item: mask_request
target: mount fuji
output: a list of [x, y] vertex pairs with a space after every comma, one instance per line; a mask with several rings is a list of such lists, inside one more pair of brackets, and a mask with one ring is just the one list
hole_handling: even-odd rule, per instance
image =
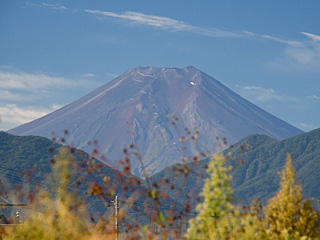
[[[166, 167], [181, 161], [181, 156], [192, 156], [196, 152], [217, 148], [217, 136], [226, 138], [230, 145], [251, 134], [264, 134], [279, 140], [294, 136], [303, 132], [302, 131], [272, 115], [235, 93], [218, 81], [195, 68], [190, 66], [185, 68], [166, 68], [138, 67], [125, 73], [83, 97], [60, 109], [45, 116], [10, 130], [9, 133], [19, 135], [35, 135], [50, 138], [52, 131], [62, 134], [66, 128], [70, 134], [65, 136], [67, 142], [84, 151], [91, 153], [94, 147], [87, 142], [97, 140], [99, 152], [103, 153], [108, 163], [117, 168], [118, 160], [124, 158], [123, 149], [134, 142], [141, 156], [141, 161], [133, 156], [131, 160], [131, 167], [133, 174], [140, 176], [144, 170], [149, 174], [153, 174], [162, 170]], [[191, 132], [199, 130], [199, 137], [196, 144], [191, 144], [185, 148], [179, 141], [180, 137], [187, 136], [185, 130], [186, 126]], [[167, 117], [172, 115], [174, 123]]]

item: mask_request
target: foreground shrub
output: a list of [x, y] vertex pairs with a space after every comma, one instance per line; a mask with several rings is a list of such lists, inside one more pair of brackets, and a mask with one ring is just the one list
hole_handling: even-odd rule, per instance
[[190, 224], [186, 236], [187, 239], [262, 239], [263, 235], [262, 230], [265, 226], [263, 221], [260, 221], [259, 212], [254, 204], [249, 210], [249, 212], [245, 212], [237, 206], [233, 205], [233, 191], [231, 187], [231, 174], [230, 176], [231, 167], [225, 166], [225, 159], [221, 154], [213, 156], [207, 170], [210, 176], [206, 181], [201, 194], [204, 199], [203, 203], [199, 204], [197, 207], [199, 214], [196, 218], [190, 220]]
[[263, 211], [261, 206], [258, 202], [254, 202], [247, 208], [243, 207], [241, 208], [233, 203], [230, 172], [231, 168], [224, 165], [226, 159], [221, 155], [215, 155], [212, 160], [209, 166], [208, 171], [210, 178], [206, 180], [202, 194], [204, 201], [196, 207], [199, 213], [195, 219], [191, 219], [189, 228], [185, 237], [188, 239], [319, 239], [318, 215], [311, 204], [310, 200], [303, 201], [302, 194], [302, 188], [295, 180], [295, 171], [292, 164], [291, 156], [288, 154], [285, 166], [281, 174], [280, 188], [275, 197], [271, 199]]
[[280, 189], [267, 205], [265, 214], [268, 225], [268, 236], [272, 239], [297, 239], [301, 238], [308, 239], [319, 237], [318, 226], [318, 215], [314, 210], [310, 200], [303, 201], [302, 188], [300, 184], [296, 183], [295, 178], [295, 172], [290, 155], [288, 155], [284, 169], [281, 174]]

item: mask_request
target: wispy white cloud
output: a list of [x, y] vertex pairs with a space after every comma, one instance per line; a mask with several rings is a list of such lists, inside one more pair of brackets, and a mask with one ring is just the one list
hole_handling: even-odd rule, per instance
[[88, 89], [94, 89], [102, 84], [97, 81], [92, 79], [92, 74], [87, 75], [87, 79], [84, 79], [84, 76], [73, 79], [53, 76], [41, 73], [37, 74], [18, 71], [13, 68], [4, 67], [0, 66], [0, 116], [2, 120], [0, 125], [0, 129], [5, 130], [38, 118], [60, 107], [60, 105], [52, 105], [52, 103], [57, 103], [62, 105], [66, 104], [66, 94], [72, 101], [72, 96], [74, 91], [87, 93]]
[[308, 98], [313, 99], [320, 99], [320, 96], [316, 95], [311, 95], [313, 96], [309, 96]]
[[262, 38], [269, 39], [273, 41], [279, 42], [287, 45], [294, 46], [303, 46], [303, 44], [297, 41], [285, 40], [280, 38], [267, 35], [261, 35]]
[[[85, 74], [75, 74], [75, 76], [76, 76], [84, 78], [95, 78], [99, 77], [99, 75], [92, 73], [87, 73]], [[118, 77], [119, 75], [111, 73], [105, 73], [105, 76], [109, 77], [114, 78]]]
[[21, 93], [17, 93], [9, 90], [6, 90], [0, 89], [0, 104], [2, 100], [3, 101], [26, 101], [25, 97], [22, 96]]
[[216, 28], [205, 28], [192, 25], [183, 21], [178, 20], [171, 18], [161, 16], [151, 15], [146, 14], [137, 12], [128, 11], [120, 13], [108, 12], [110, 11], [90, 10], [86, 9], [85, 12], [93, 14], [99, 16], [104, 16], [122, 19], [129, 21], [131, 23], [139, 25], [145, 25], [170, 31], [175, 32], [187, 32], [206, 36], [210, 37], [223, 38], [260, 38], [267, 39], [284, 44], [292, 46], [302, 46], [301, 42], [291, 40], [287, 40], [267, 35], [260, 35], [246, 30], [242, 31], [238, 31], [228, 30]]
[[[132, 24], [149, 26], [157, 28], [164, 30], [175, 32], [187, 32], [210, 37], [221, 38], [261, 38], [292, 46], [302, 46], [302, 43], [292, 40], [281, 39], [281, 38], [268, 35], [263, 35], [257, 34], [247, 30], [239, 31], [230, 30], [218, 28], [205, 28], [193, 25], [183, 21], [167, 17], [162, 16], [152, 15], [146, 14], [139, 12], [126, 11], [121, 13], [117, 13], [108, 11], [94, 10], [84, 9], [84, 12], [92, 14], [98, 16], [103, 16], [121, 19], [125, 20]], [[58, 4], [54, 4], [42, 3], [41, 5], [29, 4], [31, 5], [50, 8], [56, 10], [70, 10], [74, 13], [78, 13], [83, 12], [78, 9], [69, 9], [62, 5]], [[319, 36], [312, 34], [301, 32], [309, 37], [318, 38]]]
[[243, 31], [243, 33], [249, 36], [255, 37], [258, 35], [252, 32], [248, 31], [244, 30], [246, 31]]
[[54, 77], [49, 75], [43, 74], [35, 74], [23, 72], [18, 72], [0, 71], [0, 90], [6, 89], [23, 90], [48, 89], [52, 87], [56, 88], [71, 87], [85, 85], [89, 85], [90, 83], [89, 81], [81, 79], [75, 79], [77, 80], [62, 78], [64, 77]]
[[135, 12], [125, 12], [121, 14], [119, 14], [111, 12], [95, 10], [85, 10], [86, 12], [91, 13], [97, 15], [101, 15], [118, 18], [126, 19], [140, 24], [152, 26], [157, 27], [164, 29], [174, 30], [181, 31], [185, 31], [191, 27], [193, 26], [187, 24], [182, 21], [175, 20], [170, 18], [151, 15]]
[[296, 98], [277, 93], [274, 89], [270, 88], [265, 88], [258, 86], [253, 86], [246, 86], [241, 88], [243, 89], [240, 89], [241, 95], [253, 102], [260, 102], [264, 103], [272, 101], [277, 101], [286, 102], [299, 101]]
[[319, 41], [320, 41], [320, 36], [318, 35], [305, 32], [299, 32], [302, 34], [312, 39], [312, 40]]
[[166, 17], [145, 14], [137, 12], [133, 12], [129, 11], [121, 13], [120, 14], [112, 12], [96, 10], [90, 10], [86, 9], [85, 12], [90, 13], [95, 15], [99, 15], [128, 20], [129, 22], [137, 24], [150, 26], [158, 28], [175, 32], [189, 32], [208, 36], [213, 37], [243, 37], [247, 34], [244, 32], [238, 32], [225, 30], [214, 28], [211, 29], [194, 26], [185, 22], [170, 18]]
[[61, 107], [57, 105], [54, 105], [49, 108], [37, 107], [35, 107], [31, 106], [22, 108], [17, 106], [16, 104], [7, 104], [4, 106], [0, 107], [0, 117], [1, 121], [0, 126], [0, 130], [7, 130], [19, 125], [26, 123], [43, 116]]
[[301, 129], [302, 130], [307, 132], [317, 128], [318, 126], [314, 124], [304, 123], [301, 123], [297, 124], [297, 127]]
[[284, 53], [287, 58], [287, 63], [292, 63], [290, 64], [298, 65], [301, 67], [306, 67], [311, 66], [318, 63], [320, 59], [319, 58], [320, 56], [317, 49], [309, 46], [310, 47], [296, 48], [291, 48], [285, 49]]
[[[33, 6], [50, 8], [54, 10], [70, 10], [74, 14], [84, 12], [92, 14], [98, 16], [103, 16], [121, 19], [125, 20], [133, 25], [143, 25], [161, 29], [174, 32], [187, 32], [191, 33], [210, 37], [221, 38], [247, 38], [262, 39], [266, 39], [287, 45], [292, 46], [302, 46], [303, 44], [299, 41], [283, 39], [275, 36], [257, 34], [246, 30], [238, 31], [226, 29], [216, 28], [206, 28], [193, 25], [183, 21], [167, 17], [154, 15], [145, 14], [140, 12], [127, 11], [120, 13], [118, 13], [107, 11], [84, 9], [85, 10], [74, 9], [70, 9], [62, 5], [58, 4], [53, 4], [43, 3], [40, 5], [28, 3], [26, 4]], [[300, 32], [303, 34], [311, 38], [318, 39], [320, 38], [320, 36], [304, 32]]]
[[282, 70], [301, 70], [306, 71], [304, 70], [310, 71], [310, 70], [318, 72], [320, 71], [320, 36], [311, 33], [301, 32], [304, 35], [308, 37], [308, 40], [303, 41], [301, 45], [293, 45], [287, 46], [279, 57], [269, 64], [274, 68]]
[[268, 93], [273, 93], [271, 94], [275, 93], [275, 90], [271, 88], [268, 89], [257, 86], [251, 85], [253, 86], [247, 86], [243, 87], [244, 90], [248, 90], [261, 91]]
[[96, 77], [96, 74], [92, 73], [87, 73], [83, 74], [75, 74], [75, 76], [87, 78], [91, 78]]
[[[89, 90], [93, 90], [97, 87], [101, 86], [101, 82], [91, 77], [84, 77], [68, 78], [52, 76], [47, 74], [39, 74], [20, 72], [14, 69], [3, 69], [0, 65], [0, 107], [7, 103], [24, 104], [29, 104], [34, 103], [42, 99], [41, 101], [42, 105], [51, 102], [66, 103], [61, 100], [64, 99], [71, 99], [75, 92], [79, 92], [88, 93]], [[60, 98], [67, 94], [68, 97]]]
[[56, 10], [67, 10], [68, 8], [62, 5], [58, 4], [54, 4], [42, 3], [41, 6], [49, 8]]
[[85, 77], [92, 78], [90, 77], [95, 77], [96, 75], [92, 73], [88, 73], [83, 75]]

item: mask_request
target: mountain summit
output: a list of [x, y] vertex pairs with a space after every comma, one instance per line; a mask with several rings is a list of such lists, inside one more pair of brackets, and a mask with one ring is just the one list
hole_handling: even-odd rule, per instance
[[[144, 166], [151, 174], [159, 171], [170, 165], [181, 161], [180, 157], [184, 154], [184, 149], [178, 139], [185, 134], [184, 128], [197, 129], [200, 133], [198, 141], [202, 151], [217, 147], [216, 136], [226, 137], [229, 143], [233, 143], [251, 134], [264, 134], [280, 140], [302, 133], [302, 131], [270, 114], [246, 100], [213, 78], [191, 66], [182, 69], [176, 68], [166, 68], [138, 67], [125, 73], [78, 100], [56, 111], [36, 120], [13, 129], [9, 133], [20, 135], [36, 135], [50, 138], [50, 132], [63, 133], [64, 129], [68, 129], [69, 135], [65, 137], [75, 147], [90, 153], [93, 146], [86, 144], [90, 141], [97, 140], [99, 145], [99, 149], [114, 167], [123, 156], [123, 148], [134, 142], [131, 132], [135, 132], [135, 142], [141, 155]], [[143, 170], [139, 160], [133, 158], [131, 166], [134, 174], [139, 176]], [[172, 125], [168, 118], [169, 114], [173, 114], [179, 119], [176, 125]], [[190, 154], [197, 149], [191, 148]]]

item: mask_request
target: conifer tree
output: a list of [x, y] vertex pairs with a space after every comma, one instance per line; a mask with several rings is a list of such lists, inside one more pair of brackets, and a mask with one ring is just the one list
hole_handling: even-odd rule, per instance
[[266, 227], [265, 222], [258, 210], [259, 206], [252, 205], [247, 211], [244, 211], [239, 207], [233, 204], [233, 191], [231, 185], [231, 174], [230, 176], [231, 167], [224, 166], [226, 158], [221, 154], [213, 156], [207, 170], [210, 176], [205, 182], [201, 195], [204, 201], [196, 207], [199, 213], [195, 219], [191, 219], [189, 228], [185, 237], [188, 239], [233, 239], [253, 240], [258, 239], [266, 239], [265, 230]]
[[281, 178], [280, 183], [280, 188], [276, 195], [269, 202], [266, 208], [266, 218], [268, 225], [267, 233], [271, 239], [312, 239], [317, 235], [318, 227], [317, 228], [318, 217], [310, 201], [303, 201], [302, 189], [301, 185], [296, 182], [295, 177], [295, 172], [290, 155], [288, 153], [285, 166], [280, 175]]
[[218, 230], [217, 222], [224, 217], [233, 210], [232, 199], [233, 201], [233, 191], [230, 185], [231, 176], [228, 174], [232, 167], [224, 167], [224, 159], [222, 155], [214, 155], [211, 160], [209, 164], [207, 172], [211, 175], [205, 182], [201, 196], [204, 198], [203, 203], [197, 206], [198, 216], [194, 219], [190, 219], [190, 226], [187, 233], [186, 237], [189, 239], [210, 239], [212, 234]]

